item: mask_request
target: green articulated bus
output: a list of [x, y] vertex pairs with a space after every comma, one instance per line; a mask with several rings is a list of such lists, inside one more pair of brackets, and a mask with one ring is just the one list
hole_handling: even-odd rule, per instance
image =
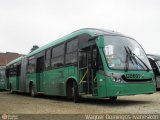
[[0, 68], [0, 90], [5, 90], [6, 88], [5, 75], [5, 68], [6, 67], [2, 66]]
[[41, 47], [25, 56], [19, 58], [7, 64], [6, 74], [7, 78], [7, 88], [12, 92], [16, 91], [30, 93], [33, 98], [38, 94], [65, 96], [69, 99], [78, 102], [79, 98], [109, 98], [114, 101], [117, 99], [117, 96], [121, 96], [141, 94], [147, 94], [154, 93], [156, 90], [155, 84], [154, 75], [149, 62], [144, 51], [140, 45], [133, 39], [120, 33], [112, 31], [96, 29], [92, 28], [84, 28], [86, 29], [81, 29], [74, 32], [50, 43], [42, 47]]

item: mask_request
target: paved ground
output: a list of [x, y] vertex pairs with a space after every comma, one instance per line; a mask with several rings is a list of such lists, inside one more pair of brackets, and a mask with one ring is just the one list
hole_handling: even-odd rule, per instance
[[96, 100], [94, 99], [82, 99], [81, 102], [76, 104], [70, 101], [68, 101], [64, 98], [60, 97], [42, 96], [38, 98], [31, 98], [30, 96], [21, 94], [11, 94], [5, 91], [6, 92], [0, 92], [0, 114], [5, 114], [3, 113], [10, 114], [116, 114], [128, 114], [126, 113], [135, 114], [160, 114], [160, 92], [154, 93], [156, 94], [141, 95], [131, 96], [119, 97], [116, 103], [112, 103], [107, 99]]

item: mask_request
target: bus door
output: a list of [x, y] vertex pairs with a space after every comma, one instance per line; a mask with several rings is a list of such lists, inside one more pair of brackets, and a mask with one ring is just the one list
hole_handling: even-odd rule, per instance
[[37, 58], [37, 62], [36, 73], [37, 73], [36, 77], [37, 91], [39, 92], [43, 92], [44, 90], [44, 86], [43, 82], [44, 84], [43, 78], [44, 80], [44, 72], [43, 74], [44, 70], [44, 56], [43, 56], [39, 58]]
[[89, 47], [79, 51], [79, 68], [78, 66], [79, 70], [78, 69], [79, 73], [79, 77], [80, 93], [89, 94], [96, 95], [97, 93], [96, 87], [97, 87], [96, 77], [97, 69], [97, 48], [95, 46], [91, 46]]
[[20, 79], [21, 71], [21, 64], [18, 64], [16, 68], [16, 72], [17, 70], [16, 75], [16, 90], [19, 90]]

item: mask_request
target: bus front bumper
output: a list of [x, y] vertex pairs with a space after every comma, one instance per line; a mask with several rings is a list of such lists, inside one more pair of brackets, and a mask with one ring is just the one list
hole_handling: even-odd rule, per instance
[[149, 82], [147, 83], [116, 83], [110, 86], [109, 87], [109, 91], [111, 92], [107, 92], [107, 96], [111, 97], [114, 96], [123, 96], [130, 95], [145, 94], [150, 94], [156, 92], [156, 87], [155, 82]]

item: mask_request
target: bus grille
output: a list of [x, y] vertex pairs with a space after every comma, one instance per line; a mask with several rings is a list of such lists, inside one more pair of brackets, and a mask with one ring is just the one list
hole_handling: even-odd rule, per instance
[[153, 80], [151, 79], [128, 79], [124, 76], [122, 76], [122, 79], [126, 82], [149, 82]]
[[153, 80], [151, 79], [124, 79], [124, 81], [129, 82], [148, 82]]

